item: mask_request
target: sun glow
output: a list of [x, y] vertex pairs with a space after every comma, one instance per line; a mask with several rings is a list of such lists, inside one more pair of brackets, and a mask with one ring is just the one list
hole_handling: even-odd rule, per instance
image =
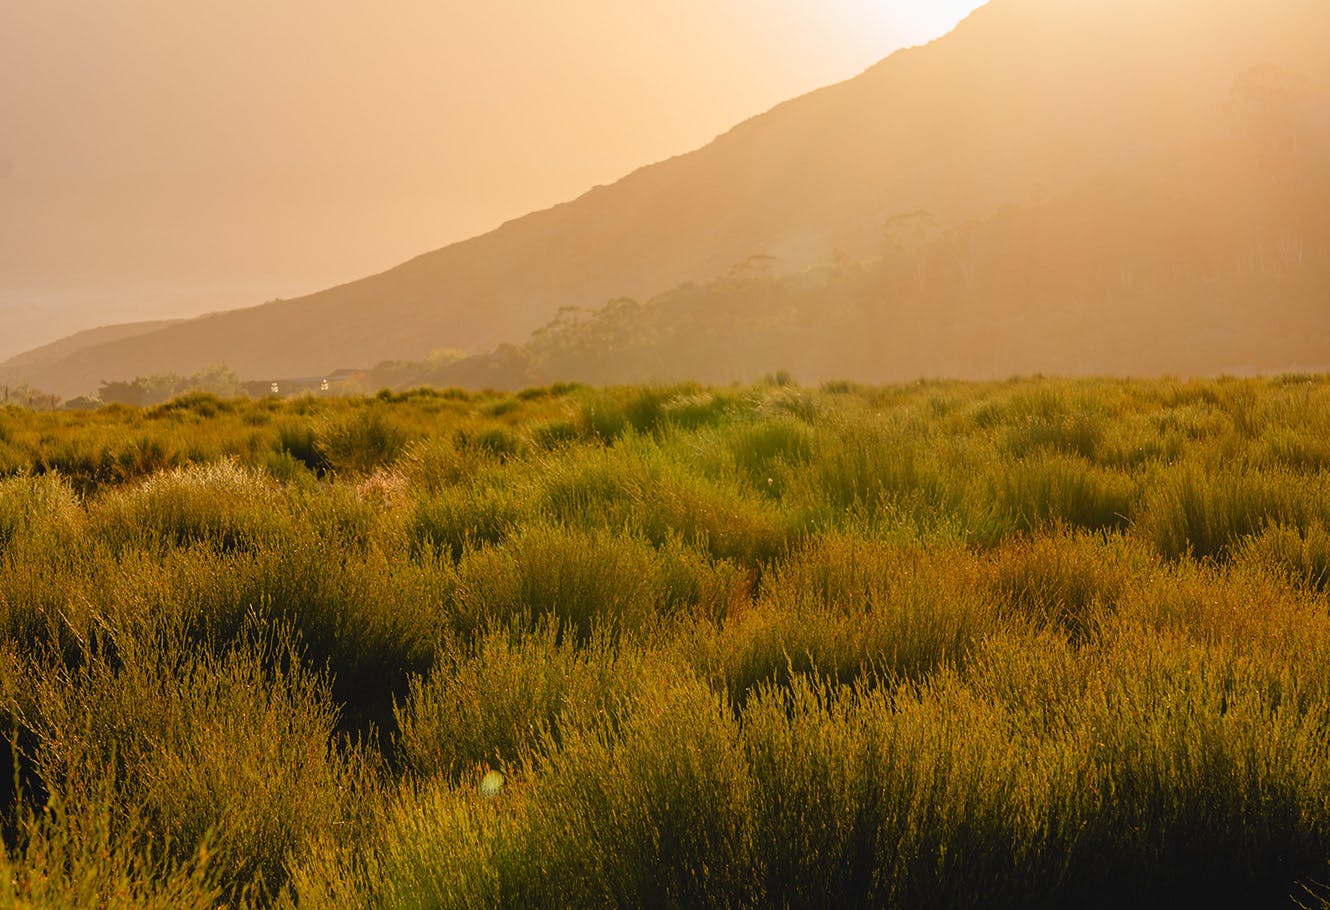
[[982, 4], [982, 0], [877, 0], [843, 0], [838, 5], [843, 7], [850, 27], [874, 32], [896, 43], [913, 44], [925, 43], [946, 33], [973, 10]]
[[678, 0], [671, 4], [589, 0], [560, 5], [508, 0], [469, 4], [400, 0], [383, 8], [341, 0], [193, 5], [147, 0], [128, 5], [0, 1], [0, 359], [83, 326], [189, 315], [340, 284], [611, 182], [641, 166], [698, 148], [748, 118], [818, 88], [853, 78], [896, 50], [941, 36], [980, 0]]

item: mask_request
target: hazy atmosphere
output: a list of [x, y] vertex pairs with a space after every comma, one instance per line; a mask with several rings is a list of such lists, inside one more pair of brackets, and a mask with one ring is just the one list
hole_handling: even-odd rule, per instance
[[633, 3], [587, 0], [556, 4], [509, 0], [481, 4], [416, 0], [370, 5], [345, 0], [195, 4], [150, 0], [129, 4], [60, 0], [7, 0], [0, 13], [0, 359], [93, 324], [179, 316], [313, 291], [377, 271], [621, 177], [638, 166], [695, 148], [744, 119], [821, 85], [851, 77], [898, 47], [939, 36], [978, 3], [974, 0], [916, 3], [863, 0], [751, 0]]
[[628, 910], [650, 908], [973, 910], [1330, 908], [1330, 0], [815, 0], [476, 2], [0, 0], [0, 907], [28, 910]]

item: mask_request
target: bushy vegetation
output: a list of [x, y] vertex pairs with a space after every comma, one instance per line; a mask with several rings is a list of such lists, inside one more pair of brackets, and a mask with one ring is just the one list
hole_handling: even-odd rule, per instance
[[150, 409], [116, 406], [81, 412], [0, 411], [0, 906], [51, 907], [1297, 906], [1330, 906], [1330, 380], [1054, 381], [804, 389], [782, 377], [757, 387], [553, 387], [512, 394], [421, 391], [356, 398], [242, 401], [195, 394]]

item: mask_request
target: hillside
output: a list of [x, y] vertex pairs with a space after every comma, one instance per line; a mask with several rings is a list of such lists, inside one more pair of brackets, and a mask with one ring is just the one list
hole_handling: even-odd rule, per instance
[[110, 325], [82, 331], [14, 356], [0, 363], [0, 371], [18, 372], [57, 363], [65, 358], [101, 344], [111, 343], [147, 334], [176, 324], [181, 320], [152, 320]]
[[[555, 381], [618, 384], [658, 381], [748, 382], [784, 370], [809, 383], [841, 378], [871, 383], [931, 377], [994, 378], [1020, 371], [1061, 375], [1202, 375], [1330, 371], [1330, 325], [1325, 318], [1330, 279], [1330, 181], [1330, 129], [1284, 133], [1285, 143], [1241, 135], [1121, 173], [1101, 176], [1033, 204], [1006, 207], [994, 216], [942, 232], [925, 213], [894, 220], [891, 241], [876, 258], [840, 260], [796, 275], [781, 275], [758, 259], [712, 282], [684, 285], [644, 302], [621, 298], [600, 308], [565, 310], [527, 343], [450, 364], [386, 364], [369, 375], [368, 387], [458, 386], [512, 389]], [[1268, 87], [1276, 73], [1250, 74]]]
[[[340, 366], [423, 357], [439, 347], [478, 351], [502, 341], [521, 341], [567, 305], [596, 307], [623, 294], [643, 299], [689, 281], [708, 281], [755, 254], [772, 255], [777, 271], [790, 274], [829, 260], [837, 250], [856, 258], [880, 252], [884, 225], [893, 215], [925, 209], [943, 231], [992, 216], [1003, 206], [1066, 191], [1094, 176], [1218, 139], [1234, 128], [1230, 102], [1236, 78], [1262, 64], [1273, 65], [1304, 83], [1310, 96], [1330, 85], [1330, 10], [1319, 0], [1165, 0], [992, 0], [948, 36], [925, 47], [899, 52], [853, 80], [796, 99], [739, 126], [701, 150], [641, 170], [563, 205], [513, 221], [493, 232], [419, 257], [388, 272], [309, 296], [191, 320], [148, 334], [89, 346], [50, 364], [26, 368], [0, 367], [0, 380], [23, 379], [64, 394], [87, 391], [101, 380], [227, 363], [244, 377], [312, 375]], [[1000, 368], [1025, 373], [1020, 357]]]

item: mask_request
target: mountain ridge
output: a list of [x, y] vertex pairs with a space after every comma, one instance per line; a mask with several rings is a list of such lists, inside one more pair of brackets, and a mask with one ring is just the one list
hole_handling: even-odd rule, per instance
[[[774, 256], [784, 272], [824, 263], [836, 250], [859, 256], [881, 244], [882, 225], [894, 214], [926, 209], [948, 228], [1075, 180], [1226, 129], [1221, 107], [1234, 77], [1271, 57], [1324, 87], [1328, 67], [1320, 48], [1330, 43], [1330, 14], [1308, 0], [1196, 2], [993, 0], [940, 40], [896, 52], [852, 79], [808, 93], [741, 122], [702, 148], [646, 166], [566, 202], [506, 222], [495, 230], [412, 258], [393, 268], [307, 296], [190, 320], [147, 335], [102, 343], [41, 367], [29, 381], [64, 394], [87, 390], [100, 381], [153, 372], [188, 372], [223, 361], [248, 378], [315, 374], [338, 366], [423, 357], [439, 347], [481, 351], [501, 342], [521, 341], [565, 306], [593, 306], [621, 296], [646, 298], [683, 283], [708, 280], [754, 254]], [[11, 361], [0, 365], [0, 380], [13, 375]]]

